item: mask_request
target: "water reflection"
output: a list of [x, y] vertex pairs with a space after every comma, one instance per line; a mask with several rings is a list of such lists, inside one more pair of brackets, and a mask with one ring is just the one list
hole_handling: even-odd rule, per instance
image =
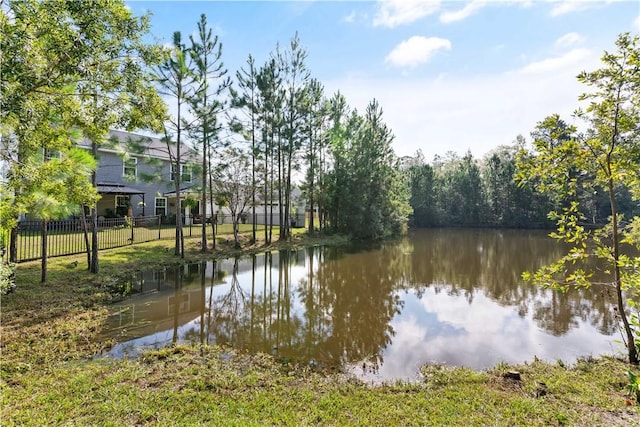
[[478, 230], [420, 230], [401, 240], [366, 249], [316, 247], [305, 250], [276, 252], [239, 259], [189, 265], [173, 271], [149, 272], [131, 281], [139, 295], [115, 305], [104, 334], [121, 342], [109, 352], [115, 356], [135, 354], [140, 348], [157, 347], [180, 341], [206, 344], [219, 343], [252, 352], [268, 352], [286, 360], [324, 367], [348, 367], [357, 374], [368, 379], [412, 379], [420, 365], [431, 361], [486, 369], [501, 361], [516, 363], [536, 357], [569, 361], [581, 355], [609, 353], [614, 350], [613, 335], [618, 331], [610, 296], [605, 289], [577, 290], [562, 294], [522, 283], [520, 274], [555, 259], [563, 250], [541, 232]]

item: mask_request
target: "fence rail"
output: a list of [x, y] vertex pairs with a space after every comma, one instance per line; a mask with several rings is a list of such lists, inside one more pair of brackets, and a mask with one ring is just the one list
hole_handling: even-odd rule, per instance
[[[150, 241], [175, 238], [175, 218], [159, 215], [133, 218], [99, 218], [97, 223], [98, 241], [98, 250], [110, 249]], [[88, 220], [85, 225], [80, 218], [59, 221], [50, 221], [46, 223], [47, 237], [47, 257], [55, 257], [85, 253], [91, 244], [91, 235], [94, 225]], [[16, 263], [41, 259], [42, 254], [42, 233], [44, 225], [43, 221], [23, 220], [18, 224], [16, 240]], [[185, 218], [184, 236], [193, 236], [198, 235], [203, 219], [196, 217]], [[218, 228], [226, 227], [231, 233], [231, 218], [220, 217], [215, 219], [206, 217], [207, 224], [217, 220]], [[8, 233], [2, 237], [0, 244], [3, 248], [2, 256], [7, 262], [10, 255], [7, 250], [10, 237]], [[271, 223], [271, 216], [256, 215], [256, 220], [259, 228], [264, 227], [264, 222]], [[304, 219], [292, 217], [290, 224], [294, 227], [304, 223]], [[250, 217], [248, 221], [243, 221], [242, 229], [251, 225]], [[273, 222], [275, 227], [279, 220], [276, 214]]]
[[[18, 223], [16, 242], [16, 257], [15, 262], [22, 262], [40, 259], [42, 254], [42, 243], [43, 227], [46, 226], [47, 242], [47, 257], [54, 257], [84, 253], [91, 244], [91, 235], [94, 225], [88, 220], [84, 225], [81, 219], [67, 219], [69, 220], [43, 222], [30, 220], [23, 220]], [[162, 224], [161, 216], [130, 218], [113, 218], [99, 219], [97, 226], [99, 250], [108, 249], [170, 237], [174, 226]], [[8, 247], [9, 236], [5, 236], [3, 240]], [[8, 258], [9, 254], [5, 252], [4, 257]]]

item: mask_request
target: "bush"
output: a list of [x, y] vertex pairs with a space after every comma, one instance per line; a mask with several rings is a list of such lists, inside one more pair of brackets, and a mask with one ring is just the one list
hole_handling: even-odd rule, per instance
[[0, 295], [6, 295], [10, 293], [14, 290], [16, 286], [15, 281], [15, 265], [11, 263], [8, 263], [3, 260], [0, 263]]

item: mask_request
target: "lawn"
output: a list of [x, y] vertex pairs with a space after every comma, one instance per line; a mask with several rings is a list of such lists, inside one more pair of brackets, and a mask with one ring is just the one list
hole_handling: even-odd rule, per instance
[[[175, 239], [175, 226], [171, 225], [140, 226], [132, 227], [121, 225], [101, 228], [98, 233], [98, 245], [100, 250], [108, 249], [157, 240], [170, 239]], [[48, 256], [53, 257], [83, 253], [86, 249], [84, 233], [80, 230], [74, 231], [58, 231], [54, 230], [49, 231], [47, 239], [48, 243]], [[41, 246], [42, 238], [39, 230], [21, 230], [18, 235], [17, 246], [17, 258], [19, 262], [39, 259], [41, 255]], [[183, 231], [185, 237], [192, 237], [201, 236], [201, 225], [196, 224], [184, 226]], [[231, 223], [217, 225], [217, 236], [231, 235], [233, 231]], [[240, 233], [249, 233], [252, 229], [252, 224], [239, 224]], [[213, 236], [211, 226], [207, 226], [207, 236], [210, 241]], [[264, 233], [264, 229], [259, 229], [259, 233]], [[276, 226], [273, 233], [278, 233]]]

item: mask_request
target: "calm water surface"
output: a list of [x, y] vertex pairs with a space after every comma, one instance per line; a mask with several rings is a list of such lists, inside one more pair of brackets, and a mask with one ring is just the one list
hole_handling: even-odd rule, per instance
[[523, 283], [520, 276], [523, 271], [534, 269], [557, 258], [562, 248], [540, 231], [469, 230], [438, 229], [412, 231], [408, 237], [373, 248], [340, 248], [318, 247], [295, 251], [281, 251], [239, 259], [188, 265], [176, 271], [166, 270], [145, 273], [131, 279], [136, 295], [114, 305], [103, 335], [118, 342], [107, 355], [118, 357], [134, 355], [142, 349], [161, 347], [176, 342], [225, 344], [250, 352], [268, 352], [283, 358], [323, 367], [342, 367], [367, 380], [415, 379], [420, 366], [428, 362], [462, 366], [478, 369], [489, 368], [500, 362], [519, 363], [535, 358], [571, 362], [580, 356], [619, 353], [622, 349], [613, 305], [615, 296], [602, 288], [570, 291], [564, 294]]

